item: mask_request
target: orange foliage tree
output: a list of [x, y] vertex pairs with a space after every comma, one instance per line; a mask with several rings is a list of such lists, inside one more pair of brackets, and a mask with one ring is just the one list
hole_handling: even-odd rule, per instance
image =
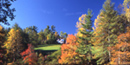
[[29, 63], [29, 65], [36, 65], [37, 61], [37, 56], [33, 49], [33, 46], [30, 44], [28, 44], [28, 49], [27, 49], [21, 53], [21, 55], [23, 58], [24, 63]]
[[66, 44], [62, 44], [61, 49], [61, 56], [59, 60], [59, 63], [62, 64], [75, 64], [79, 63], [80, 60], [77, 58], [76, 57], [78, 54], [75, 52], [77, 48], [77, 46], [80, 44], [76, 43], [77, 38], [73, 35], [68, 35], [67, 39], [66, 40]]
[[129, 65], [130, 63], [130, 28], [127, 28], [127, 32], [123, 34], [120, 34], [117, 39], [118, 39], [118, 43], [114, 46], [110, 48], [108, 46], [108, 49], [112, 51], [111, 53], [112, 55], [110, 64], [116, 64], [116, 65], [120, 64], [118, 65], [123, 64], [128, 64]]

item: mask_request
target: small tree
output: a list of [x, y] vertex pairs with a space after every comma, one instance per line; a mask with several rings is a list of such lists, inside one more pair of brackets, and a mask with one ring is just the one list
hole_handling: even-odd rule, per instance
[[38, 61], [37, 57], [36, 53], [35, 53], [32, 45], [30, 44], [28, 44], [28, 48], [24, 51], [21, 53], [20, 53], [23, 58], [24, 63], [28, 63], [30, 65], [36, 65], [37, 63], [37, 59]]
[[75, 52], [77, 48], [78, 44], [79, 43], [76, 43], [77, 38], [73, 35], [68, 35], [67, 39], [66, 40], [66, 44], [62, 44], [61, 49], [61, 56], [59, 60], [59, 63], [62, 64], [77, 64], [82, 60], [77, 59], [76, 57], [77, 53]]

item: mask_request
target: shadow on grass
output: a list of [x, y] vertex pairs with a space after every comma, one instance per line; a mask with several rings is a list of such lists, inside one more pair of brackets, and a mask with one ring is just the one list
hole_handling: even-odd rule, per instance
[[47, 55], [52, 53], [58, 50], [36, 50], [34, 51], [38, 53], [38, 54], [42, 53], [43, 55]]

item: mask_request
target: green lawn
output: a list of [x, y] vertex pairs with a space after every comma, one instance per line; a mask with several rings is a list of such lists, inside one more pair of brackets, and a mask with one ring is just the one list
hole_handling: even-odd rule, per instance
[[36, 48], [33, 49], [36, 50], [45, 50], [43, 51], [50, 50], [59, 50], [61, 46], [61, 44], [46, 44], [44, 45], [40, 45]]

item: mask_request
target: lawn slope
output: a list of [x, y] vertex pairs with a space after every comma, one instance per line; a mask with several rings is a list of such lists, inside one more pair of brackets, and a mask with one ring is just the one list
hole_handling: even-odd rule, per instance
[[61, 46], [61, 44], [46, 44], [44, 45], [40, 45], [37, 47], [33, 49], [36, 50], [45, 50], [43, 51], [50, 50], [59, 50]]

